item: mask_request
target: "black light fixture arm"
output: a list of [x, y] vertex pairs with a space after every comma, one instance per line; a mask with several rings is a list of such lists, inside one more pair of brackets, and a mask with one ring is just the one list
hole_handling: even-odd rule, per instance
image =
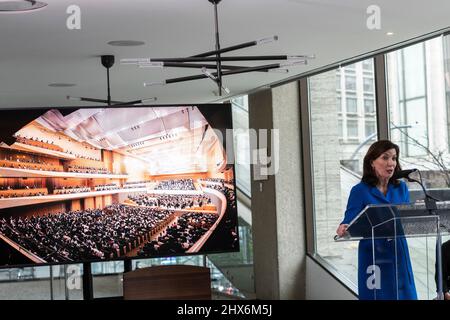
[[[212, 64], [199, 64], [191, 63], [171, 62], [162, 62], [162, 67], [169, 67], [190, 68], [196, 68], [200, 69], [204, 68], [211, 69], [216, 69], [218, 65]], [[223, 70], [224, 69], [232, 70], [241, 69], [245, 67], [243, 66], [229, 65], [221, 65]], [[265, 70], [260, 70], [263, 71], [267, 71]]]
[[221, 1], [219, 0], [208, 0], [214, 4], [215, 29], [216, 47], [216, 54], [217, 62], [216, 60], [217, 70], [217, 80], [216, 80], [218, 88], [219, 96], [223, 95], [222, 94], [222, 74], [220, 46], [219, 31], [218, 21], [218, 17], [217, 4]]
[[[261, 71], [279, 68], [280, 64], [276, 63], [278, 64], [273, 64], [254, 67], [246, 67], [238, 69], [226, 71], [224, 71], [220, 74], [223, 76], [252, 72], [257, 71]], [[208, 78], [208, 76], [201, 74], [202, 75], [197, 75], [175, 78], [165, 80], [165, 84], [176, 83], [181, 82], [201, 79]], [[216, 73], [211, 74], [215, 77], [219, 76], [218, 75], [217, 71]]]
[[111, 105], [111, 98], [110, 87], [110, 83], [109, 68], [107, 68], [107, 104], [110, 105]]
[[183, 62], [181, 63], [188, 62], [215, 62], [219, 60], [222, 61], [259, 61], [282, 60], [298, 60], [303, 59], [307, 60], [308, 56], [298, 55], [294, 56], [284, 55], [269, 55], [265, 56], [244, 56], [220, 57], [220, 60], [216, 57], [196, 57], [174, 58], [151, 58], [149, 62]]
[[115, 59], [113, 55], [102, 55], [101, 58], [101, 62], [103, 66], [107, 69], [107, 102], [109, 106], [111, 103], [110, 83], [110, 76], [109, 72], [110, 68], [114, 65]]
[[245, 48], [253, 46], [256, 46], [258, 43], [259, 42], [255, 40], [255, 41], [246, 42], [241, 44], [236, 45], [220, 49], [219, 51], [215, 50], [214, 51], [210, 51], [195, 55], [191, 56], [192, 57], [206, 57], [218, 54], [219, 53], [220, 54]]
[[107, 99], [101, 99], [82, 97], [78, 97], [66, 96], [67, 100], [78, 101], [90, 102], [99, 103], [104, 103], [109, 106], [114, 105], [126, 105], [143, 104], [150, 101], [156, 101], [157, 99], [156, 97], [125, 102], [111, 100], [110, 76], [110, 68], [114, 65], [115, 59], [114, 55], [101, 55], [101, 63], [107, 70]]
[[[67, 96], [65, 97], [69, 100], [76, 101], [90, 102], [99, 103], [103, 103], [108, 104], [108, 102], [108, 100], [102, 99], [91, 98], [83, 97], [77, 97]], [[109, 102], [110, 104], [114, 104], [121, 103], [120, 101], [116, 101], [112, 100], [110, 101]]]

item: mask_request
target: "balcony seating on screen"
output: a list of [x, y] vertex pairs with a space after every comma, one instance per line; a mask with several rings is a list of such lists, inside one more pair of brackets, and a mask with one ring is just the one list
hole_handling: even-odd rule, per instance
[[211, 199], [206, 195], [172, 195], [150, 194], [140, 194], [138, 195], [129, 195], [129, 199], [133, 201], [137, 204], [141, 206], [156, 207], [171, 209], [183, 209], [197, 207], [202, 207], [205, 205], [211, 204]]
[[156, 186], [155, 190], [196, 190], [193, 180], [194, 179], [180, 179], [178, 180], [168, 180], [160, 181], [158, 185]]

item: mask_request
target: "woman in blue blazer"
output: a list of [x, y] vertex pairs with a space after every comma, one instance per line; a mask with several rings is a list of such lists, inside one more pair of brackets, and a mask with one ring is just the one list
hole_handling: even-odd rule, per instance
[[[399, 299], [404, 300], [416, 300], [417, 296], [407, 242], [404, 237], [399, 237], [395, 240], [384, 238], [375, 240], [375, 268], [373, 261], [372, 239], [360, 240], [358, 251], [358, 285], [359, 299], [366, 300], [380, 299], [387, 300]], [[371, 145], [364, 159], [362, 181], [353, 187], [350, 193], [344, 218], [337, 230], [337, 234], [342, 237], [345, 233], [348, 225], [356, 216], [362, 210], [369, 204], [398, 204], [410, 202], [408, 188], [404, 182], [392, 179], [394, 172], [401, 170], [399, 163], [399, 146], [387, 140], [380, 140]], [[379, 277], [381, 283], [373, 282], [373, 273]], [[397, 260], [395, 253], [395, 241], [397, 242]], [[397, 263], [398, 279], [396, 275], [396, 262]]]

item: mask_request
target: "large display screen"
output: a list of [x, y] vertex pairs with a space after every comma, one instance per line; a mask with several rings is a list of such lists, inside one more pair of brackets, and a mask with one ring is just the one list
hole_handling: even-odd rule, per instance
[[232, 135], [231, 105], [227, 104], [121, 107], [92, 107], [0, 110], [0, 246], [0, 267], [87, 262], [238, 251], [239, 249]]

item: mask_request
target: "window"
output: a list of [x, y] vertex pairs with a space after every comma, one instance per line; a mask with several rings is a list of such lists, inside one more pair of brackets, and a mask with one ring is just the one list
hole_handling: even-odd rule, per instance
[[444, 70], [445, 74], [444, 76], [445, 80], [446, 102], [447, 124], [447, 143], [449, 150], [450, 148], [450, 116], [449, 118], [450, 112], [450, 37], [446, 35], [443, 39], [444, 53]]
[[[394, 51], [386, 55], [386, 59], [388, 91], [388, 104], [390, 115], [390, 132], [391, 140], [400, 146], [400, 163], [403, 169], [416, 168], [420, 170], [425, 186], [435, 192], [439, 192], [439, 198], [443, 200], [450, 200], [450, 183], [447, 174], [449, 168], [446, 161], [439, 160], [449, 158], [448, 139], [449, 125], [446, 101], [446, 89], [443, 85], [447, 80], [446, 62], [449, 56], [444, 49], [448, 36], [436, 38]], [[408, 245], [419, 299], [431, 299], [435, 296], [436, 288], [434, 281], [434, 239], [414, 238], [408, 238]], [[417, 184], [410, 183], [408, 186], [410, 191], [410, 197], [412, 202], [423, 198], [423, 192]], [[428, 123], [433, 123], [429, 128]]]
[[349, 64], [351, 65], [347, 65], [345, 68], [345, 70], [350, 72], [354, 72], [356, 68], [356, 64]]
[[341, 113], [342, 111], [342, 98], [339, 94], [337, 97], [336, 105], [338, 113]]
[[250, 152], [250, 138], [249, 127], [248, 104], [248, 96], [243, 96], [232, 100], [233, 129], [235, 155], [236, 161], [235, 165], [236, 177], [236, 184], [247, 196], [251, 196]]
[[363, 83], [364, 91], [367, 92], [373, 92], [374, 90], [374, 83], [373, 78], [370, 78], [367, 77], [363, 78]]
[[365, 98], [364, 101], [364, 112], [367, 114], [373, 114], [375, 110], [374, 105], [374, 100], [369, 98]]
[[[427, 120], [428, 122], [428, 99], [426, 89], [427, 85], [432, 79], [426, 79], [425, 43], [421, 43], [387, 54], [388, 71], [388, 102], [390, 110], [391, 128], [392, 139], [398, 143], [401, 147], [404, 155], [413, 157], [416, 156], [426, 156], [429, 145]], [[433, 83], [433, 87], [438, 88], [435, 81], [441, 81], [436, 78]], [[440, 91], [437, 89], [433, 92]], [[436, 39], [432, 41], [440, 41]]]
[[373, 63], [372, 59], [367, 59], [369, 60], [364, 60], [362, 63], [363, 70], [366, 71], [373, 71]]
[[95, 298], [118, 297], [123, 295], [123, 283], [124, 261], [109, 261], [107, 262], [99, 262], [91, 264], [92, 272], [93, 289], [94, 297]]
[[373, 137], [374, 140], [376, 137], [375, 132], [376, 134], [376, 125], [374, 121], [366, 121], [365, 124], [365, 134], [366, 138]]
[[346, 102], [347, 113], [357, 113], [357, 101], [356, 97], [347, 97]]
[[345, 78], [345, 86], [346, 90], [355, 91], [356, 91], [356, 78], [357, 77], [353, 76], [346, 75]]
[[356, 120], [347, 120], [347, 134], [348, 138], [357, 138], [358, 136], [358, 121]]
[[[314, 253], [340, 272], [345, 283], [357, 284], [357, 258], [358, 244], [354, 242], [335, 243], [332, 238], [338, 225], [342, 220], [351, 187], [360, 181], [362, 173], [362, 159], [371, 143], [376, 139], [378, 124], [375, 116], [377, 105], [373, 74], [375, 69], [371, 58], [356, 65], [353, 71], [346, 67], [341, 74], [345, 74], [345, 90], [341, 92], [333, 86], [336, 70], [327, 72], [309, 77], [309, 94], [313, 204], [314, 240]], [[418, 168], [421, 172], [425, 185], [443, 200], [450, 201], [450, 178], [447, 174], [450, 169], [450, 116], [450, 36], [436, 38], [391, 52], [386, 54], [386, 75], [377, 74], [377, 78], [385, 76], [388, 102], [390, 139], [400, 146], [400, 163], [403, 169]], [[437, 293], [434, 280], [435, 252], [433, 237], [407, 239], [419, 299], [433, 299]], [[423, 200], [423, 192], [417, 184], [408, 183], [411, 201]], [[354, 110], [355, 102], [365, 111], [357, 116], [349, 111]], [[335, 110], [341, 110], [336, 106], [330, 106], [334, 100], [338, 103], [342, 100], [343, 105], [342, 110], [347, 111], [340, 114]], [[341, 100], [334, 98], [332, 94], [341, 95]], [[448, 241], [450, 236], [446, 235], [442, 242]]]
[[[361, 72], [355, 72], [354, 76], [345, 75], [346, 83], [346, 89], [350, 88], [354, 90], [350, 95], [345, 91], [341, 93], [336, 87], [336, 81], [332, 81], [336, 75], [336, 70], [309, 77], [310, 134], [311, 138], [313, 193], [315, 244], [315, 253], [332, 265], [336, 267], [345, 278], [356, 286], [357, 280], [357, 242], [336, 243], [333, 239], [337, 226], [343, 219], [346, 204], [351, 187], [360, 181], [363, 163], [362, 159], [372, 141], [365, 141], [365, 121], [372, 120], [373, 126], [369, 127], [370, 132], [376, 133], [376, 124], [372, 115], [366, 117], [365, 113], [358, 117], [356, 113], [358, 109], [358, 99], [364, 98], [363, 85], [363, 77]], [[346, 112], [339, 114], [339, 108], [330, 102], [340, 103], [338, 96], [342, 96], [343, 108]], [[363, 69], [360, 62], [354, 67], [357, 71]], [[373, 97], [373, 109], [377, 106]], [[373, 63], [373, 59], [369, 59], [367, 63]], [[324, 100], [324, 96], [331, 97]]]

